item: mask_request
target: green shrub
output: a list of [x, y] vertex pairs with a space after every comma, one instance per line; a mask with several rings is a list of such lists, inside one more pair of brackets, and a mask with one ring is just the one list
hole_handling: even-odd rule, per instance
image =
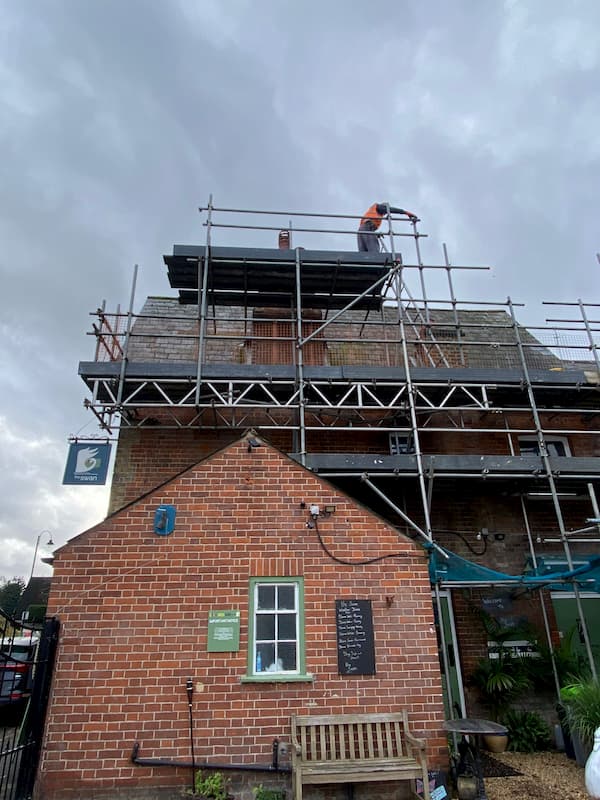
[[552, 690], [555, 686], [554, 673], [555, 666], [560, 687], [579, 680], [589, 673], [586, 656], [575, 649], [575, 637], [577, 633], [577, 628], [575, 624], [562, 637], [558, 646], [549, 646], [541, 635], [535, 636], [535, 643], [540, 657], [528, 659], [531, 677], [536, 689]]
[[206, 772], [206, 776], [202, 771], [198, 771], [195, 776], [194, 785], [196, 794], [212, 800], [226, 800], [230, 796], [228, 792], [228, 783], [221, 772], [217, 771]]
[[503, 724], [508, 728], [509, 744], [509, 750], [526, 753], [549, 749], [551, 736], [549, 725], [537, 712], [515, 710], [511, 709], [503, 716]]
[[255, 800], [285, 800], [285, 790], [281, 789], [265, 787], [261, 784], [253, 788], [253, 792]]

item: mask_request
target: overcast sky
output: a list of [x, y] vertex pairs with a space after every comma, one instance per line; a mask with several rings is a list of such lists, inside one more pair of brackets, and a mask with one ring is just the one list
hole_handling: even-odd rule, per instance
[[[372, 4], [347, 0], [0, 0], [0, 268], [1, 272], [0, 435], [2, 510], [0, 517], [0, 577], [30, 576], [37, 537], [41, 542], [34, 574], [50, 574], [38, 557], [49, 554], [46, 530], [58, 546], [106, 515], [108, 488], [61, 486], [69, 434], [99, 434], [92, 413], [84, 410], [85, 387], [77, 375], [78, 361], [93, 358], [90, 314], [105, 298], [109, 309], [128, 306], [133, 264], [140, 265], [135, 311], [148, 293], [172, 296], [161, 257], [176, 243], [203, 243], [204, 231], [198, 209], [212, 195], [216, 206], [358, 214], [374, 201], [389, 201], [418, 213], [426, 239], [425, 262], [440, 263], [442, 242], [447, 242], [453, 264], [490, 264], [490, 273], [471, 273], [456, 287], [459, 297], [525, 302], [521, 322], [547, 317], [540, 300], [600, 302], [598, 195], [600, 184], [600, 3], [596, 0], [394, 0]], [[218, 231], [214, 243], [229, 243], [227, 231]]]

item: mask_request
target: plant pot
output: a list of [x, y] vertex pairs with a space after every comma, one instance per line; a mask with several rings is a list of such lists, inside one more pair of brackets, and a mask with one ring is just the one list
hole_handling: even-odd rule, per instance
[[502, 753], [507, 749], [508, 743], [508, 734], [487, 734], [483, 736], [484, 745], [487, 751], [494, 753]]
[[457, 778], [457, 793], [459, 800], [476, 800], [478, 793], [478, 789], [477, 778], [473, 775], [462, 775]]
[[580, 766], [585, 767], [588, 758], [592, 751], [592, 745], [583, 741], [575, 731], [572, 735], [573, 746], [574, 750], [576, 763]]

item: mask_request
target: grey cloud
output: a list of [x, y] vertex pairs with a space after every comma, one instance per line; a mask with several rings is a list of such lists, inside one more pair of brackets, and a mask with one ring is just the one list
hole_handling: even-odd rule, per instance
[[[0, 212], [1, 323], [6, 333], [0, 346], [0, 413], [18, 442], [48, 440], [52, 455], [30, 473], [18, 468], [2, 488], [10, 492], [14, 534], [29, 542], [45, 517], [59, 523], [55, 508], [68, 500], [71, 509], [59, 532], [66, 539], [91, 522], [89, 508], [102, 515], [102, 502], [60, 486], [68, 433], [96, 431], [93, 418], [80, 407], [85, 390], [76, 374], [77, 362], [92, 355], [88, 312], [106, 298], [109, 307], [128, 304], [133, 263], [140, 264], [136, 311], [146, 294], [170, 294], [161, 257], [176, 242], [198, 243], [205, 236], [197, 210], [212, 192], [218, 206], [359, 213], [376, 199], [408, 206], [422, 217], [427, 259], [440, 262], [442, 241], [448, 242], [453, 263], [490, 263], [494, 273], [459, 275], [459, 297], [524, 300], [537, 320], [540, 298], [598, 300], [597, 187], [600, 181], [596, 76], [600, 57], [597, 35], [600, 7], [592, 0], [564, 4], [554, 0], [481, 4], [479, 0], [421, 3], [388, 2], [373, 8], [344, 1], [255, 0], [206, 1], [110, 0], [101, 3], [49, 0], [41, 5], [5, 4], [0, 25], [0, 142], [2, 146]], [[214, 236], [220, 242], [273, 244], [274, 234], [235, 233], [221, 229]], [[319, 238], [318, 245], [352, 249], [354, 240], [333, 235]], [[317, 237], [297, 234], [296, 241], [310, 247]]]

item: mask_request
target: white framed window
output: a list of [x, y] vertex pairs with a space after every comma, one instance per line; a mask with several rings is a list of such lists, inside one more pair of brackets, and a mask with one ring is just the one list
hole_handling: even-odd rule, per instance
[[398, 455], [414, 453], [414, 447], [412, 442], [412, 438], [411, 434], [389, 433], [389, 449], [391, 455]]
[[302, 578], [270, 578], [252, 578], [250, 582], [248, 655], [248, 678], [253, 679], [296, 679], [306, 677], [304, 643], [304, 595]]
[[[549, 456], [554, 457], [558, 457], [571, 456], [569, 445], [567, 437], [557, 436], [545, 438], [546, 447]], [[519, 436], [518, 440], [520, 455], [525, 456], [540, 456], [540, 446], [537, 436], [533, 435]]]

